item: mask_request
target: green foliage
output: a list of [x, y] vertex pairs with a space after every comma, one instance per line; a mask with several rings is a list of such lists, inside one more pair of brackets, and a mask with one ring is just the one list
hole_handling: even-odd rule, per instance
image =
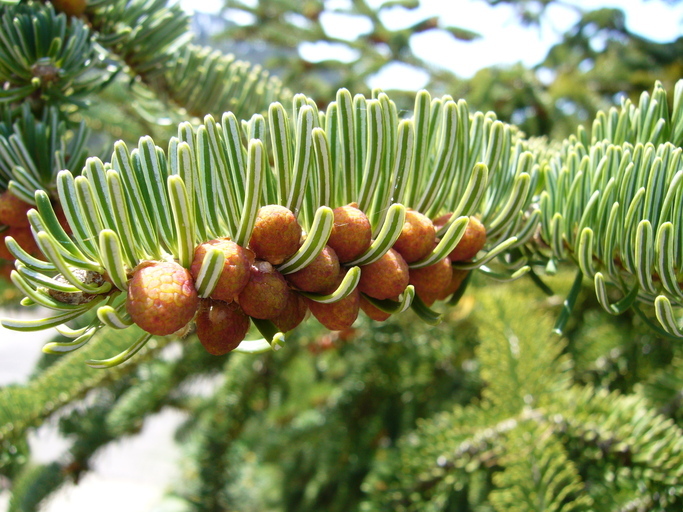
[[[528, 311], [522, 319], [511, 300], [502, 300], [489, 290], [486, 296], [479, 298], [486, 308], [488, 322], [481, 324], [480, 330], [487, 331], [479, 347], [480, 372], [486, 382], [481, 401], [443, 413], [419, 424], [417, 429], [403, 438], [396, 449], [389, 451], [386, 461], [377, 463], [367, 483], [370, 499], [364, 506], [366, 510], [449, 510], [459, 502], [460, 510], [476, 509], [488, 502], [497, 510], [627, 510], [638, 503], [647, 503], [657, 510], [676, 510], [680, 489], [681, 430], [670, 420], [658, 415], [640, 395], [622, 395], [594, 388], [571, 385], [571, 365], [559, 338], [548, 339], [548, 319]], [[545, 334], [540, 336], [534, 330], [545, 326]]]
[[90, 132], [82, 122], [77, 125], [67, 122], [59, 113], [56, 107], [45, 109], [41, 117], [37, 118], [30, 112], [28, 103], [23, 103], [22, 108], [12, 113], [11, 107], [0, 107], [0, 114], [4, 114], [0, 126], [0, 187], [11, 192], [30, 204], [34, 204], [34, 191], [43, 190], [54, 196], [56, 175], [60, 170], [69, 169], [76, 173], [80, 172], [87, 156], [86, 143]]
[[32, 3], [6, 7], [1, 5], [0, 32], [0, 82], [6, 84], [0, 94], [0, 103], [15, 103], [25, 99], [35, 104], [35, 108], [40, 108], [47, 103], [80, 102], [84, 96], [91, 94], [107, 80], [103, 62], [96, 48], [90, 31], [84, 22], [76, 19], [69, 21], [64, 14], [57, 14], [51, 5], [44, 6], [38, 3]]
[[[550, 249], [546, 255], [548, 259], [558, 261], [570, 258], [577, 263], [583, 275], [594, 280], [596, 294], [601, 305], [609, 314], [619, 315], [632, 306], [638, 311], [638, 302], [654, 305], [655, 315], [664, 333], [674, 336], [680, 335], [673, 313], [673, 305], [679, 305], [682, 297], [679, 282], [681, 254], [675, 240], [681, 227], [679, 217], [681, 174], [679, 170], [683, 88], [680, 81], [674, 93], [674, 110], [669, 112], [666, 91], [657, 83], [651, 96], [644, 92], [637, 107], [625, 99], [620, 110], [613, 108], [607, 113], [599, 112], [593, 124], [590, 143], [585, 129], [580, 128], [576, 136], [565, 140], [558, 151], [550, 151], [544, 174], [545, 189], [540, 195], [542, 221], [541, 236]], [[621, 296], [617, 302], [608, 296], [608, 285], [620, 290]]]
[[[415, 1], [385, 1], [375, 8], [371, 7], [371, 2], [360, 0], [331, 6], [320, 0], [293, 2], [286, 0], [260, 0], [254, 3], [237, 0], [227, 0], [224, 8], [244, 14], [249, 21], [244, 24], [228, 26], [219, 37], [232, 41], [242, 41], [265, 44], [274, 50], [274, 55], [266, 61], [269, 68], [278, 70], [286, 83], [296, 83], [299, 91], [316, 98], [320, 106], [326, 105], [334, 96], [338, 89], [344, 87], [365, 94], [369, 92], [367, 79], [389, 64], [401, 63], [418, 70], [425, 70], [440, 87], [430, 84], [429, 89], [445, 92], [444, 82], [454, 80], [451, 73], [440, 71], [413, 54], [410, 46], [411, 36], [429, 31], [442, 31], [459, 40], [469, 41], [480, 37], [477, 33], [462, 27], [444, 26], [437, 17], [425, 17], [404, 28], [391, 29], [383, 22], [384, 14], [393, 10], [412, 10], [420, 4]], [[297, 51], [302, 43], [324, 45], [359, 56], [349, 62], [342, 58], [331, 57], [320, 62], [311, 62], [300, 56]], [[323, 21], [327, 17], [330, 23], [338, 16], [352, 20], [361, 26], [367, 24], [368, 30], [354, 39], [331, 35], [326, 31]]]
[[[96, 336], [90, 346], [79, 352], [62, 358], [50, 366], [24, 386], [6, 388], [0, 389], [0, 440], [11, 439], [17, 436], [22, 436], [27, 428], [38, 424], [61, 407], [80, 398], [92, 388], [103, 386], [134, 369], [134, 366], [122, 367], [116, 372], [98, 372], [82, 364], [90, 355], [90, 348], [97, 351], [103, 349], [107, 352], [117, 351], [131, 343], [131, 338], [138, 333], [132, 333], [112, 338], [104, 336]], [[171, 341], [170, 339], [161, 339], [149, 346], [146, 351], [139, 355], [141, 361], [152, 356], [160, 349]], [[54, 342], [64, 342], [58, 338]]]
[[58, 462], [53, 462], [45, 465], [27, 466], [14, 482], [13, 493], [8, 511], [15, 512], [35, 510], [43, 499], [56, 489], [63, 479], [62, 474], [63, 468]]
[[544, 510], [565, 512], [591, 510], [593, 505], [592, 499], [584, 493], [584, 487], [577, 468], [568, 457], [563, 445], [553, 434], [551, 429], [535, 423], [526, 422], [511, 432], [504, 441], [504, 449], [505, 455], [501, 457], [500, 463], [504, 470], [493, 475], [492, 482], [496, 489], [490, 495], [492, 506], [499, 511], [527, 511]]

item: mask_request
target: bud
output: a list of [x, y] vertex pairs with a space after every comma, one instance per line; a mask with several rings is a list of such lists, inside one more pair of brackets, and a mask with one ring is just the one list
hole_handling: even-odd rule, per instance
[[207, 351], [213, 355], [223, 355], [235, 349], [245, 337], [249, 329], [250, 321], [248, 317], [242, 310], [238, 304], [202, 298], [196, 318], [196, 330], [199, 340]]
[[358, 315], [360, 306], [360, 293], [357, 287], [350, 295], [334, 303], [328, 304], [321, 303], [308, 299], [306, 301], [311, 312], [322, 325], [331, 330], [343, 330], [351, 327]]
[[360, 307], [367, 316], [373, 320], [380, 322], [386, 321], [391, 315], [390, 313], [387, 313], [374, 306], [362, 293], [360, 299]]
[[170, 335], [183, 328], [194, 316], [199, 303], [199, 299], [190, 272], [175, 262], [146, 261], [137, 266], [129, 283], [128, 290], [126, 308], [132, 319], [139, 327], [153, 335]]
[[0, 224], [16, 227], [29, 228], [30, 225], [27, 217], [27, 213], [33, 206], [17, 197], [9, 191], [5, 191], [0, 196]]
[[358, 208], [356, 203], [352, 203], [348, 205], [333, 209], [334, 217], [334, 223], [330, 237], [327, 244], [334, 249], [340, 262], [342, 263], [351, 261], [358, 257], [370, 247], [372, 238], [372, 229], [369, 221], [366, 215]]
[[410, 269], [409, 274], [409, 283], [414, 286], [416, 292], [421, 299], [426, 302], [432, 297], [440, 296], [450, 284], [453, 274], [453, 270], [449, 258], [444, 258], [436, 263], [426, 267]]
[[193, 278], [197, 279], [205, 256], [208, 250], [213, 247], [222, 251], [225, 258], [223, 269], [214, 290], [211, 294], [211, 298], [228, 302], [232, 302], [248, 283], [250, 276], [250, 269], [253, 258], [249, 252], [228, 238], [222, 238], [208, 241], [199, 245], [195, 250], [194, 257], [190, 270]]
[[301, 228], [295, 216], [288, 208], [278, 205], [268, 205], [261, 208], [257, 215], [249, 244], [249, 248], [253, 251], [257, 258], [267, 261], [274, 265], [279, 265], [299, 249], [301, 241]]
[[371, 297], [379, 299], [386, 299], [399, 296], [409, 284], [409, 272], [408, 265], [398, 252], [393, 249], [389, 249], [379, 260], [367, 265], [361, 266], [361, 275], [358, 287], [360, 291]]
[[[468, 261], [474, 258], [480, 250], [484, 247], [486, 240], [486, 227], [476, 217], [470, 216], [466, 231], [456, 247], [449, 255], [450, 260], [453, 262]], [[448, 213], [434, 220], [434, 224], [438, 230], [441, 227], [449, 220], [452, 214]]]
[[250, 316], [259, 319], [270, 319], [280, 314], [286, 306], [289, 290], [286, 282], [281, 274], [267, 261], [256, 260], [250, 269], [250, 280], [239, 295], [237, 300], [245, 313]]
[[407, 263], [419, 261], [431, 253], [436, 244], [436, 230], [431, 220], [423, 214], [413, 210], [407, 210], [401, 234], [392, 247], [404, 258]]
[[308, 308], [305, 300], [300, 294], [290, 290], [287, 295], [287, 300], [284, 309], [277, 315], [270, 319], [280, 331], [285, 333], [290, 331], [297, 327], [305, 318], [308, 311]]
[[340, 264], [337, 256], [334, 250], [329, 246], [325, 246], [315, 259], [306, 267], [298, 271], [285, 276], [286, 280], [300, 290], [315, 293], [322, 293], [334, 286], [338, 279], [340, 271]]

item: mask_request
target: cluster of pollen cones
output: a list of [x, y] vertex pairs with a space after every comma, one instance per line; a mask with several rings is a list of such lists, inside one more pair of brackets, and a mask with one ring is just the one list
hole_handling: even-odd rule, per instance
[[[286, 275], [281, 274], [276, 267], [296, 253], [306, 237], [294, 214], [284, 206], [268, 205], [259, 209], [248, 247], [242, 247], [227, 237], [202, 242], [195, 249], [193, 262], [188, 270], [175, 261], [143, 261], [132, 271], [128, 285], [126, 308], [133, 322], [148, 333], [159, 336], [188, 331], [193, 325], [202, 344], [210, 354], [221, 355], [235, 349], [245, 337], [250, 326], [250, 318], [269, 320], [282, 332], [291, 331], [303, 321], [309, 311], [325, 327], [334, 331], [347, 329], [354, 323], [361, 309], [373, 320], [384, 321], [390, 316], [370, 302], [368, 298], [397, 300], [409, 284], [414, 286], [415, 292], [427, 305], [447, 298], [456, 291], [466, 276], [466, 271], [454, 269], [451, 262], [470, 261], [483, 247], [486, 237], [485, 228], [478, 219], [471, 217], [464, 235], [449, 256], [427, 267], [410, 269], [409, 264], [421, 260], [431, 253], [437, 244], [437, 230], [449, 220], [450, 213], [433, 220], [418, 212], [408, 209], [400, 236], [392, 247], [378, 260], [360, 267], [361, 274], [358, 286], [343, 299], [330, 303], [316, 301], [299, 292], [326, 295], [333, 293], [339, 286], [347, 272], [347, 265], [365, 252], [372, 244], [372, 230], [368, 218], [354, 203], [334, 209], [334, 225], [327, 244], [305, 268]], [[201, 298], [195, 285], [200, 275], [205, 256], [216, 248], [224, 255], [224, 264], [213, 290], [207, 298]], [[19, 242], [24, 248], [34, 244], [29, 226], [15, 227], [4, 215], [0, 220], [13, 230], [26, 229], [31, 242]], [[56, 300], [67, 302], [70, 298], [53, 295]], [[16, 230], [7, 233], [18, 239]], [[7, 209], [0, 205], [0, 216]]]
[[[18, 198], [9, 191], [5, 191], [0, 194], [0, 226], [5, 226], [4, 231], [0, 231], [0, 236], [3, 241], [5, 236], [12, 236], [25, 251], [34, 256], [39, 256], [41, 253], [34, 239], [32, 231], [27, 216], [27, 212], [34, 206]], [[14, 258], [4, 243], [0, 243], [0, 275], [9, 280], [10, 273], [14, 268], [13, 262]], [[68, 230], [68, 225], [62, 209], [57, 205], [55, 205], [55, 210], [62, 227]]]

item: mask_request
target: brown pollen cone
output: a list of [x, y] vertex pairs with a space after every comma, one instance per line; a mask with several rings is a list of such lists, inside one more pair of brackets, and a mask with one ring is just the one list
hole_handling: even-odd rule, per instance
[[436, 230], [431, 220], [423, 214], [413, 210], [408, 210], [406, 213], [405, 221], [400, 235], [392, 247], [399, 252], [406, 262], [411, 263], [418, 261], [430, 254], [434, 247], [436, 242]]
[[372, 229], [369, 221], [366, 215], [358, 208], [356, 202], [351, 204], [333, 209], [334, 223], [330, 237], [327, 244], [334, 249], [340, 262], [346, 262], [351, 261], [359, 256], [370, 247], [372, 239]]
[[453, 274], [450, 283], [440, 292], [436, 296], [436, 300], [445, 300], [459, 289], [462, 283], [467, 276], [470, 270], [457, 269], [453, 269]]
[[297, 251], [301, 242], [301, 228], [295, 216], [288, 208], [278, 205], [268, 205], [261, 208], [258, 213], [249, 243], [249, 247], [259, 259], [265, 260], [274, 265], [278, 265]]
[[281, 313], [286, 305], [289, 289], [283, 276], [268, 262], [257, 259], [250, 268], [250, 280], [239, 295], [237, 300], [245, 313], [250, 316], [259, 319], [270, 319]]
[[64, 12], [68, 16], [78, 16], [82, 15], [85, 11], [87, 4], [86, 0], [52, 0], [52, 3], [58, 11]]
[[213, 247], [222, 251], [225, 258], [223, 269], [214, 290], [211, 294], [211, 298], [228, 302], [232, 302], [248, 283], [250, 276], [250, 268], [253, 261], [251, 253], [226, 237], [201, 243], [195, 250], [194, 257], [190, 270], [194, 279], [198, 278], [202, 263], [208, 250]]
[[[470, 215], [466, 231], [456, 247], [449, 255], [452, 262], [468, 261], [474, 258], [480, 250], [484, 247], [486, 240], [486, 227], [475, 217]], [[434, 220], [434, 224], [438, 230], [451, 218], [451, 213], [442, 216]]]
[[295, 328], [305, 319], [308, 309], [305, 299], [300, 294], [290, 290], [287, 296], [286, 304], [283, 310], [276, 316], [270, 319], [280, 331], [284, 333], [291, 331]]
[[387, 313], [379, 309], [369, 302], [369, 301], [362, 293], [360, 296], [360, 309], [371, 319], [380, 322], [386, 321], [391, 315], [390, 313]]
[[173, 262], [150, 262], [144, 262], [137, 266], [129, 283], [126, 306], [128, 312], [135, 323], [144, 330], [153, 335], [167, 335], [172, 334], [184, 327], [194, 316], [199, 303], [199, 298], [190, 272], [177, 263]]
[[11, 272], [16, 269], [11, 262], [7, 261], [0, 261], [0, 278], [5, 278], [8, 282], [11, 281]]
[[249, 329], [250, 323], [249, 317], [244, 313], [238, 304], [208, 299], [202, 299], [196, 318], [196, 331], [199, 339], [206, 351], [213, 355], [223, 355], [235, 349], [245, 337]]
[[334, 331], [343, 330], [351, 327], [358, 315], [360, 307], [360, 299], [361, 295], [359, 290], [356, 287], [353, 292], [348, 296], [334, 303], [328, 304], [323, 304], [306, 298], [306, 301], [311, 312], [320, 323], [327, 328]]
[[453, 270], [449, 258], [443, 258], [443, 259], [429, 266], [420, 268], [410, 269], [409, 283], [414, 286], [416, 293], [423, 299], [431, 297], [435, 297], [443, 292], [450, 284], [453, 274]]
[[393, 249], [389, 249], [379, 260], [367, 265], [361, 266], [361, 275], [358, 287], [360, 291], [374, 298], [381, 299], [386, 299], [398, 296], [405, 290], [409, 283], [409, 269], [407, 264], [400, 254]]
[[312, 262], [304, 268], [298, 271], [285, 276], [286, 280], [300, 290], [315, 293], [321, 293], [335, 285], [338, 279], [340, 271], [340, 263], [335, 251], [329, 246], [325, 246]]
[[33, 236], [31, 229], [27, 227], [11, 227], [0, 234], [0, 258], [12, 261], [15, 259], [5, 244], [5, 237], [12, 236], [21, 248], [32, 256], [41, 257], [42, 253], [39, 248]]
[[34, 207], [30, 204], [25, 202], [17, 197], [9, 191], [5, 191], [0, 196], [0, 224], [15, 227], [29, 228], [30, 224], [27, 218], [27, 211]]

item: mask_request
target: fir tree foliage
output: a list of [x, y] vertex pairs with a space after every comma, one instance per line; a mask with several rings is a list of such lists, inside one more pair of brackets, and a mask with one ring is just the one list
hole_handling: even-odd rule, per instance
[[[297, 83], [299, 91], [316, 98], [320, 105], [326, 105], [338, 89], [343, 87], [365, 94], [370, 93], [366, 80], [387, 66], [398, 64], [417, 70], [426, 71], [431, 79], [429, 90], [449, 91], [445, 83], [453, 81], [453, 74], [441, 70], [414, 54], [410, 44], [414, 37], [427, 32], [440, 32], [457, 40], [470, 41], [481, 37], [477, 33], [464, 27], [446, 25], [437, 17], [422, 16], [404, 27], [392, 28], [384, 16], [399, 11], [415, 11], [420, 2], [413, 0], [384, 1], [378, 4], [364, 0], [336, 4], [317, 0], [294, 2], [287, 0], [259, 0], [255, 2], [245, 2], [241, 0], [229, 0], [224, 3], [224, 11], [238, 13], [245, 22], [229, 24], [219, 36], [232, 42], [260, 43], [274, 50], [265, 64], [272, 69], [277, 69], [287, 83]], [[329, 57], [317, 63], [308, 59], [302, 49], [303, 44], [326, 46], [332, 50]], [[330, 29], [339, 19], [345, 19], [367, 29], [357, 36], [347, 36]], [[359, 56], [350, 62], [335, 51]], [[401, 108], [409, 108], [409, 103], [400, 102]]]
[[[672, 308], [681, 305], [680, 266], [680, 216], [680, 184], [683, 177], [679, 167], [681, 136], [681, 97], [683, 83], [679, 82], [674, 93], [673, 110], [670, 114], [666, 94], [660, 83], [656, 84], [652, 95], [644, 92], [637, 107], [626, 99], [619, 110], [613, 108], [608, 113], [600, 112], [593, 123], [590, 143], [585, 130], [579, 129], [578, 135], [567, 140], [555, 156], [549, 158], [544, 174], [545, 190], [539, 195], [543, 218], [541, 235], [551, 249], [550, 266], [554, 266], [554, 261], [571, 257], [579, 266], [581, 275], [593, 279], [598, 300], [608, 314], [620, 314], [633, 305], [639, 311], [639, 303], [652, 304], [661, 329], [670, 336], [681, 337]], [[609, 299], [608, 284], [622, 292], [619, 301]]]
[[57, 14], [51, 5], [30, 7], [24, 4], [3, 8], [1, 21], [2, 29], [2, 44], [0, 48], [0, 80], [5, 84], [0, 99], [2, 103], [17, 102], [28, 98], [34, 101], [59, 103], [79, 101], [84, 96], [91, 94], [106, 81], [107, 75], [103, 67], [103, 61], [97, 49], [92, 33], [84, 22], [78, 19], [69, 20], [65, 14]]
[[12, 115], [10, 106], [0, 107], [4, 119], [0, 123], [0, 186], [30, 204], [35, 204], [35, 190], [45, 191], [56, 201], [55, 178], [60, 170], [70, 169], [78, 173], [88, 157], [85, 146], [89, 133], [84, 121], [78, 124], [70, 123], [60, 115], [56, 108], [45, 109], [39, 119], [31, 112], [28, 103], [24, 103], [20, 111], [20, 116]]
[[640, 394], [622, 395], [602, 389], [572, 384], [572, 364], [565, 352], [565, 342], [556, 335], [550, 335], [551, 320], [547, 317], [520, 317], [519, 307], [492, 291], [478, 298], [489, 319], [480, 325], [481, 343], [477, 349], [481, 375], [485, 382], [481, 400], [420, 422], [416, 430], [406, 435], [384, 461], [380, 458], [365, 485], [372, 498], [362, 506], [364, 510], [471, 510], [488, 503], [496, 510], [674, 510], [680, 505], [681, 431], [671, 420], [657, 414]]
[[[446, 98], [432, 100], [425, 91], [416, 98], [416, 119], [398, 121], [396, 107], [383, 92], [370, 99], [341, 90], [326, 114], [318, 111], [313, 101], [301, 95], [294, 97], [292, 118], [280, 103], [270, 105], [268, 120], [257, 114], [242, 126], [231, 112], [223, 115], [219, 124], [209, 115], [198, 128], [182, 123], [166, 152], [145, 136], [132, 152], [124, 143], [117, 143], [109, 165], [96, 158], [89, 159], [80, 177], [64, 171], [56, 177], [60, 200], [74, 235], [66, 235], [46, 198], [37, 193], [38, 209], [29, 215], [40, 246], [48, 261], [34, 259], [8, 237], [8, 248], [22, 261], [12, 280], [28, 295], [26, 299], [58, 312], [55, 316], [38, 322], [5, 320], [3, 325], [23, 331], [54, 327], [97, 307], [98, 317], [69, 343], [47, 345], [47, 351], [66, 352], [82, 347], [101, 327], [124, 329], [132, 323], [123, 307], [130, 274], [140, 261], [172, 257], [188, 268], [197, 243], [226, 235], [244, 247], [250, 238], [258, 207], [267, 204], [281, 204], [299, 213], [300, 223], [308, 233], [307, 243], [279, 269], [288, 274], [306, 266], [323, 249], [331, 230], [329, 208], [355, 201], [368, 215], [377, 236], [371, 247], [352, 264], [370, 264], [387, 252], [400, 233], [406, 206], [428, 212], [432, 218], [442, 211], [454, 212], [451, 220], [442, 229], [442, 239], [430, 255], [411, 265], [417, 268], [442, 260], [464, 235], [468, 215], [480, 209], [487, 228], [488, 254], [461, 267], [467, 269], [482, 266], [509, 249], [520, 246], [532, 237], [540, 217], [538, 210], [529, 207], [539, 174], [532, 155], [511, 127], [481, 113], [470, 114], [466, 103]], [[93, 294], [93, 300], [80, 304], [63, 304], [44, 292], [44, 285], [55, 286], [54, 273], [60, 273], [70, 284], [60, 290]], [[145, 334], [131, 347], [113, 358], [88, 363], [105, 368], [126, 361], [150, 338]], [[109, 275], [112, 284], [86, 285], [73, 272], [73, 268]], [[343, 299], [354, 289], [352, 272], [331, 297], [308, 295], [310, 299], [331, 302]], [[278, 345], [283, 335], [262, 322], [257, 325], [268, 341]], [[245, 342], [241, 351], [268, 349], [269, 344]], [[438, 318], [418, 301], [416, 307], [429, 322]], [[512, 278], [523, 274], [530, 267], [524, 266], [508, 271]], [[214, 290], [198, 282], [199, 295], [206, 297]], [[135, 235], [133, 226], [139, 226], [142, 231]], [[353, 130], [367, 135], [357, 138]]]

